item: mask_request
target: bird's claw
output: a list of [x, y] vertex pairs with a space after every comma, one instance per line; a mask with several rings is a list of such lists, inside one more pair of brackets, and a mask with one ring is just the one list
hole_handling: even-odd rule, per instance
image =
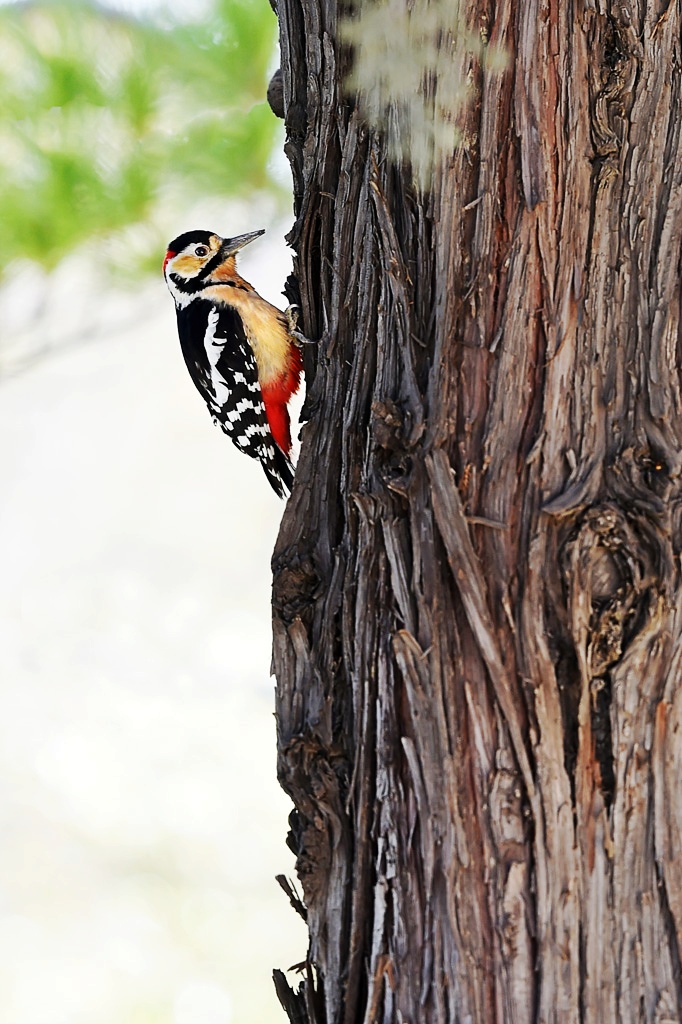
[[289, 334], [298, 346], [318, 344], [316, 342], [302, 334], [298, 329], [298, 321], [300, 309], [297, 305], [293, 304], [288, 306], [285, 311], [285, 315], [288, 324]]
[[290, 335], [298, 346], [309, 345], [315, 345], [318, 343], [314, 340], [310, 339], [305, 336], [300, 332], [296, 330], [290, 330]]

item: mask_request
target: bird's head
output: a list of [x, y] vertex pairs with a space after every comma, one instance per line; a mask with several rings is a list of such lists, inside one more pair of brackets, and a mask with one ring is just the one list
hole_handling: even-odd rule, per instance
[[163, 262], [163, 272], [170, 291], [177, 304], [184, 305], [208, 283], [217, 270], [231, 259], [233, 268], [236, 254], [250, 242], [263, 234], [263, 229], [230, 238], [224, 238], [212, 232], [199, 230], [183, 233], [169, 243]]

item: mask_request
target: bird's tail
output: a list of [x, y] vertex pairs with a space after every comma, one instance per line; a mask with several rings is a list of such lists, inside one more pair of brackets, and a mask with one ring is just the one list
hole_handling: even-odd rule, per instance
[[290, 459], [276, 444], [268, 445], [268, 450], [265, 456], [261, 460], [264, 471], [273, 489], [280, 498], [285, 498], [290, 492], [293, 485], [294, 468]]

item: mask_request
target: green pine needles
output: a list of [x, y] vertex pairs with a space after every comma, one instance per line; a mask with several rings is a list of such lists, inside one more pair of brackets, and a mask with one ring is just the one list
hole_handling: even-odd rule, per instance
[[0, 245], [0, 272], [13, 260], [27, 258], [49, 267], [90, 239], [110, 238], [134, 225], [145, 225], [132, 245], [119, 246], [136, 265], [136, 272], [147, 263], [158, 269], [158, 250], [166, 241], [157, 216], [161, 208], [187, 209], [206, 197], [244, 195], [269, 184], [267, 167], [279, 126], [264, 101], [276, 27], [275, 19], [265, 0], [218, 0], [200, 23], [123, 16], [101, 5], [60, 1], [0, 6]]

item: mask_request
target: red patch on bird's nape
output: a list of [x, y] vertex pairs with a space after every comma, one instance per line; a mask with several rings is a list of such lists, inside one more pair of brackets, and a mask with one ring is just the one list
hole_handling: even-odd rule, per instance
[[165, 269], [167, 264], [171, 259], [177, 255], [177, 253], [169, 249], [166, 253], [163, 263], [163, 271], [165, 274]]

